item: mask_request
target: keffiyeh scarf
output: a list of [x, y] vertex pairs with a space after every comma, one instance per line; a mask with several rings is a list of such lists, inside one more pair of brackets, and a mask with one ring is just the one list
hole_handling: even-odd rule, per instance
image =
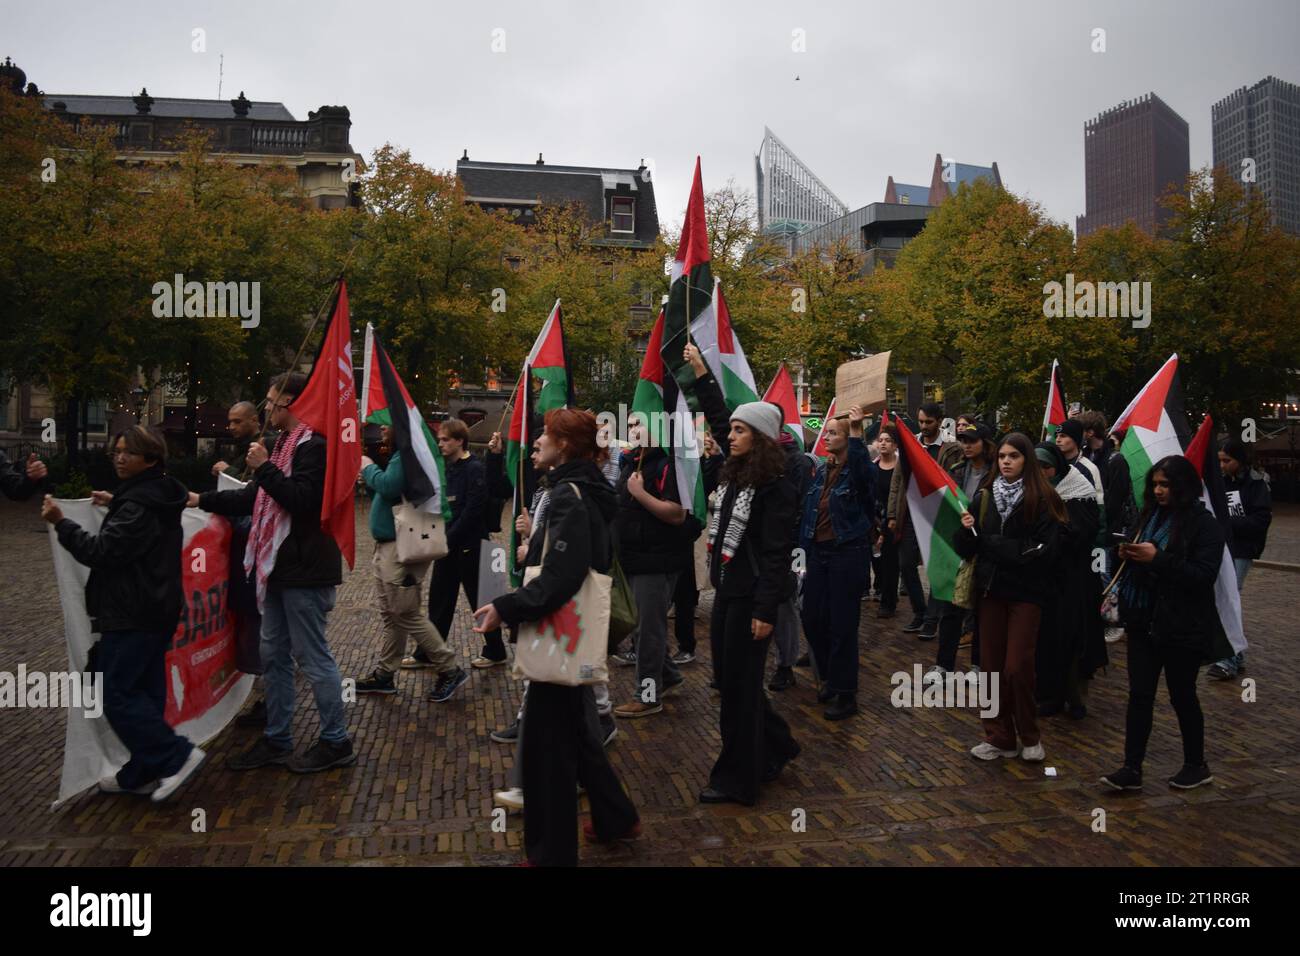
[[[755, 488], [751, 486], [740, 488], [736, 495], [725, 531], [722, 535], [721, 554], [723, 571], [738, 549], [747, 527], [751, 511]], [[708, 551], [712, 554], [718, 539], [723, 509], [728, 489], [724, 483], [717, 488], [719, 507], [714, 510], [710, 522], [707, 546]]]
[[1021, 501], [1023, 497], [1024, 487], [1024, 481], [1023, 477], [1013, 482], [1008, 482], [1003, 476], [998, 476], [995, 480], [992, 487], [995, 504], [1000, 518], [1004, 521]]
[[[278, 550], [291, 529], [291, 515], [260, 486], [257, 490], [249, 535], [244, 558], [244, 570], [247, 575], [255, 575], [256, 594], [259, 613], [263, 608], [269, 575], [274, 568]], [[293, 454], [299, 444], [309, 439], [313, 433], [305, 424], [299, 424], [290, 434], [282, 436], [269, 460], [287, 477], [291, 474]]]

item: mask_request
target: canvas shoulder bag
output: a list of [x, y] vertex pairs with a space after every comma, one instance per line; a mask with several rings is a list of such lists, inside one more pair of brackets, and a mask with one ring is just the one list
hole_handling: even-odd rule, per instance
[[[608, 678], [607, 659], [611, 604], [612, 577], [589, 568], [581, 586], [569, 601], [541, 620], [522, 623], [519, 628], [513, 671], [515, 677], [559, 685], [576, 686], [605, 682]], [[549, 521], [544, 540], [541, 564], [525, 569], [523, 580], [525, 586], [538, 576], [549, 552]], [[570, 486], [581, 501], [582, 495], [576, 484], [569, 482]]]
[[403, 497], [399, 503], [393, 507], [393, 516], [396, 535], [396, 548], [398, 561], [403, 564], [422, 564], [445, 557], [449, 552], [446, 538], [444, 521], [440, 512], [430, 512], [418, 508]]

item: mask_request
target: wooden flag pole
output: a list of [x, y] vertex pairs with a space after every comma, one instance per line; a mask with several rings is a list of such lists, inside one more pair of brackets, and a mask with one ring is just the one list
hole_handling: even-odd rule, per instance
[[500, 433], [504, 425], [507, 414], [513, 407], [514, 403], [514, 397], [518, 392], [519, 384], [523, 379], [523, 371], [521, 370], [520, 378], [516, 385], [516, 389], [512, 393], [511, 399], [507, 402], [498, 425], [496, 432]]

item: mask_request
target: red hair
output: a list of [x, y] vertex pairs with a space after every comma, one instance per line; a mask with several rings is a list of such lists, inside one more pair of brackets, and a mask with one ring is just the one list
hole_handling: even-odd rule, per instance
[[569, 408], [556, 408], [547, 412], [544, 421], [545, 430], [563, 449], [568, 460], [583, 459], [594, 459], [598, 449], [597, 438], [598, 426], [596, 417], [588, 411]]

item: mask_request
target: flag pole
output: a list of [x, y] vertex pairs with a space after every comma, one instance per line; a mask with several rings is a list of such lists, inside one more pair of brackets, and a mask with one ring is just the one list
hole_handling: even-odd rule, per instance
[[504, 425], [507, 413], [513, 408], [514, 402], [514, 396], [518, 393], [519, 384], [523, 379], [523, 370], [521, 369], [520, 377], [516, 385], [516, 389], [512, 392], [511, 399], [507, 402], [498, 425], [496, 432], [500, 433]]

